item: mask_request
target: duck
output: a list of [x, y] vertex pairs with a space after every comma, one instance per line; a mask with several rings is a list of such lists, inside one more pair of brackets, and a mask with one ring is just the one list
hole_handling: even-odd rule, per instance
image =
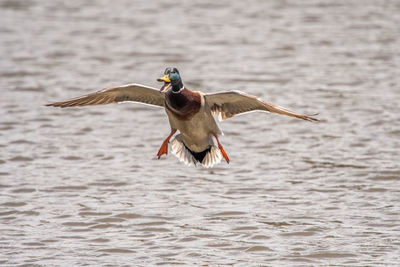
[[308, 115], [300, 114], [271, 103], [265, 100], [241, 91], [233, 90], [214, 93], [205, 93], [188, 89], [183, 83], [181, 75], [176, 67], [168, 67], [157, 81], [164, 82], [160, 89], [135, 83], [110, 87], [69, 100], [52, 103], [45, 105], [63, 108], [81, 106], [101, 105], [124, 102], [137, 102], [164, 108], [168, 118], [171, 130], [169, 134], [162, 143], [157, 154], [158, 159], [168, 154], [168, 148], [170, 143], [172, 152], [178, 159], [187, 165], [198, 164], [206, 168], [210, 168], [224, 160], [229, 164], [231, 160], [219, 139], [223, 134], [217, 122], [216, 117], [221, 121], [231, 118], [237, 115], [258, 111], [280, 114], [312, 122], [316, 122], [320, 120], [314, 117], [318, 114]]

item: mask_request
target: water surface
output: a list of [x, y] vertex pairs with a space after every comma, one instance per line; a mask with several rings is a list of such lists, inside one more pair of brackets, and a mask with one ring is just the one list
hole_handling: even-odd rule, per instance
[[[399, 263], [400, 229], [400, 137], [399, 42], [400, 5], [395, 1], [212, 1], [107, 1], [38, 1], [6, 0], [0, 3], [0, 265], [5, 266], [77, 266], [81, 265], [136, 266], [172, 265], [241, 266], [354, 266], [395, 265]], [[159, 87], [156, 80], [167, 66], [179, 67], [187, 88], [209, 92], [232, 89], [244, 91], [300, 112], [309, 113], [319, 112], [324, 123], [315, 124], [276, 115], [254, 113], [236, 117], [221, 124], [226, 135], [220, 139], [231, 159], [231, 164], [222, 163], [212, 169], [186, 167], [173, 156], [156, 159], [158, 149], [170, 130], [163, 109], [131, 104], [65, 109], [43, 107], [46, 103], [70, 98], [109, 86], [133, 82]]]

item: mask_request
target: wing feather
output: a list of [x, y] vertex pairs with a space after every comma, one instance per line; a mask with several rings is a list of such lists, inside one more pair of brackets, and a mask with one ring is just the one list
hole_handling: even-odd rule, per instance
[[106, 88], [100, 91], [81, 96], [76, 98], [65, 101], [56, 102], [45, 105], [47, 106], [62, 107], [60, 108], [76, 106], [97, 105], [102, 105], [127, 101], [139, 102], [152, 105], [163, 107], [164, 105], [165, 94], [157, 89], [150, 87], [138, 84], [128, 84], [126, 85], [118, 86]]
[[220, 119], [223, 120], [230, 118], [236, 115], [248, 112], [255, 111], [262, 111], [280, 114], [298, 118], [309, 121], [320, 121], [312, 116], [317, 114], [311, 115], [307, 115], [299, 114], [285, 108], [276, 105], [251, 95], [245, 93], [240, 91], [228, 91], [224, 92], [211, 94], [206, 94], [205, 97], [206, 102], [210, 108], [213, 113], [219, 115]]

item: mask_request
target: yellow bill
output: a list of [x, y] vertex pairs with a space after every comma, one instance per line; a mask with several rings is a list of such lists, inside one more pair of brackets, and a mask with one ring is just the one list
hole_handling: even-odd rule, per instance
[[171, 82], [168, 74], [166, 75], [165, 75], [162, 77], [157, 80], [159, 81], [163, 81], [167, 83], [170, 83]]

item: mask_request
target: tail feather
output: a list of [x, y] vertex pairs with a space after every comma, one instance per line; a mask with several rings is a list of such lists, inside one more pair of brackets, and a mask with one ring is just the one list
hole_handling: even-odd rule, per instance
[[188, 165], [200, 163], [204, 168], [209, 168], [220, 162], [221, 162], [222, 156], [221, 151], [216, 146], [212, 145], [205, 150], [201, 152], [195, 152], [191, 150], [183, 143], [182, 137], [179, 133], [171, 142], [172, 153], [181, 161]]

